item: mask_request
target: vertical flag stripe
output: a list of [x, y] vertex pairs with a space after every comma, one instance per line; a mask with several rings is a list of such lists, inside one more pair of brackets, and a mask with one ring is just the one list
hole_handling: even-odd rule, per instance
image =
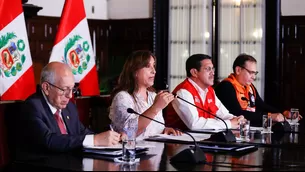
[[93, 51], [92, 43], [84, 6], [83, 0], [66, 0], [61, 17], [61, 18], [55, 43], [53, 47], [49, 62], [57, 61], [65, 63], [71, 67], [76, 82], [80, 84], [80, 89], [83, 96], [95, 96], [99, 95], [99, 85], [95, 62], [95, 57]]
[[[84, 9], [83, 0], [71, 0], [66, 0], [65, 3], [62, 14], [59, 27], [60, 26], [64, 26], [65, 27], [60, 27], [56, 36], [55, 43], [54, 42], [55, 45], [60, 41], [66, 37], [68, 33], [69, 33], [76, 27], [78, 23], [86, 17], [85, 10], [82, 10], [83, 7]], [[72, 19], [73, 17], [73, 20], [69, 20]], [[76, 3], [75, 1], [76, 1], [78, 2]], [[65, 22], [68, 21], [70, 22]]]
[[98, 78], [96, 72], [96, 66], [94, 66], [84, 78], [80, 81], [80, 85], [81, 93], [82, 95], [91, 96], [99, 95], [100, 94], [98, 85]]
[[0, 67], [0, 96], [1, 101], [12, 100], [25, 100], [29, 96], [34, 93], [36, 88], [35, 84], [34, 73], [32, 65], [32, 61], [29, 48], [29, 44], [27, 34], [24, 17], [21, 0], [0, 0]]
[[20, 14], [24, 11], [23, 10], [21, 4], [21, 0], [0, 0], [0, 31], [6, 26]]
[[31, 94], [35, 92], [35, 87], [36, 89], [35, 83], [35, 79], [33, 74], [34, 72], [33, 67], [31, 66], [11, 87], [1, 96], [1, 100], [24, 100]]

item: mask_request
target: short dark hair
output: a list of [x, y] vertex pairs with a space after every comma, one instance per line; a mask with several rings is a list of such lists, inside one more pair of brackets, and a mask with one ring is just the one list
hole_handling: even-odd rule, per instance
[[245, 63], [248, 61], [257, 63], [256, 59], [252, 56], [244, 53], [240, 54], [236, 57], [236, 58], [233, 63], [233, 71], [235, 74], [235, 69], [237, 66], [244, 67]]
[[198, 70], [199, 71], [201, 67], [201, 61], [206, 59], [210, 59], [211, 61], [211, 57], [209, 55], [203, 54], [194, 54], [190, 56], [186, 61], [186, 69], [187, 77], [191, 77], [192, 76], [190, 71], [194, 68]]

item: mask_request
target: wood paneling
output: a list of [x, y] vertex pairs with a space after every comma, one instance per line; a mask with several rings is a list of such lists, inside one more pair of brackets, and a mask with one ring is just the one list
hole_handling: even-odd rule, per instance
[[0, 104], [0, 169], [6, 165], [8, 163], [9, 159], [8, 152], [7, 141], [6, 132], [4, 113], [5, 104]]
[[[153, 39], [153, 19], [142, 19], [120, 20], [88, 20], [88, 21], [92, 44], [94, 43], [93, 39], [95, 38], [96, 48], [96, 62], [98, 71], [100, 87], [104, 88], [103, 94], [106, 94], [110, 92], [112, 88], [111, 83], [118, 77], [126, 58], [132, 51], [140, 49], [147, 49], [152, 51]], [[26, 22], [32, 59], [34, 64], [35, 79], [37, 85], [39, 82], [41, 68], [48, 63], [51, 52], [60, 20], [58, 17], [46, 17], [38, 16], [27, 19]]]
[[282, 86], [281, 93], [281, 98], [282, 106], [286, 108], [297, 107], [295, 108], [300, 108], [300, 113], [303, 114], [305, 113], [305, 102], [304, 104], [305, 96], [305, 61], [305, 54], [304, 50], [305, 46], [305, 16], [282, 16], [281, 19], [281, 30], [282, 48], [281, 65], [282, 69], [281, 76], [281, 82]]

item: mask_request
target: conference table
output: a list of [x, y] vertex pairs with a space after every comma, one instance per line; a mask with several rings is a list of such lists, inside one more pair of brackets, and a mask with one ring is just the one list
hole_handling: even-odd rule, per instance
[[[212, 141], [201, 141], [197, 144], [218, 145], [255, 145], [256, 149], [252, 151], [242, 154], [232, 154], [229, 152], [224, 153], [211, 150], [207, 151], [204, 150], [206, 158], [206, 162], [197, 164], [187, 163], [173, 163], [169, 160], [182, 150], [187, 149], [194, 144], [189, 142], [169, 141], [145, 141], [145, 144], [152, 145], [149, 149], [146, 154], [140, 156], [140, 162], [131, 165], [127, 164], [118, 163], [111, 160], [102, 158], [98, 155], [86, 154], [82, 152], [65, 153], [33, 154], [28, 154], [24, 157], [14, 161], [9, 168], [13, 170], [38, 169], [43, 170], [60, 170], [83, 171], [173, 171], [180, 170], [203, 171], [244, 171], [249, 170], [253, 171], [272, 170], [296, 171], [305, 170], [305, 139], [303, 129], [299, 127], [294, 127], [293, 132], [269, 133], [264, 134], [258, 133], [254, 133], [250, 136], [250, 140], [233, 143], [215, 143]], [[238, 135], [238, 131], [233, 131], [234, 134]]]

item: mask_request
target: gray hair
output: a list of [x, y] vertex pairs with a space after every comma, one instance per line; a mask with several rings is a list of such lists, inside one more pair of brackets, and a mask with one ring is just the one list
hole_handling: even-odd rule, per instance
[[42, 84], [44, 82], [48, 82], [52, 84], [55, 84], [55, 79], [56, 75], [55, 70], [49, 70], [51, 69], [47, 66], [45, 66], [42, 70], [40, 80], [40, 84]]

